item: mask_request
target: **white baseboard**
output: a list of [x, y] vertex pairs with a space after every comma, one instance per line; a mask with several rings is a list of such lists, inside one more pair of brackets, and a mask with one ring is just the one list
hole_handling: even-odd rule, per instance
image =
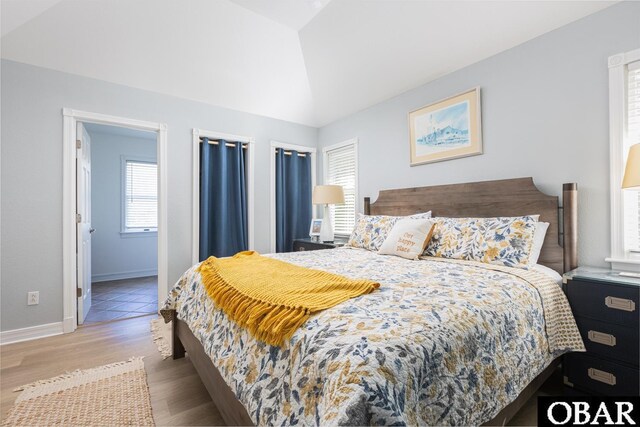
[[51, 323], [24, 328], [0, 332], [0, 345], [32, 340], [51, 336], [63, 334], [64, 330], [63, 326], [63, 322], [57, 322], [55, 323]]
[[143, 270], [124, 272], [114, 273], [100, 274], [92, 275], [92, 283], [117, 280], [136, 278], [142, 277], [153, 276], [157, 275], [157, 269], [153, 269], [151, 270]]
[[67, 333], [74, 332], [77, 327], [76, 321], [75, 317], [68, 317], [63, 320], [63, 333]]

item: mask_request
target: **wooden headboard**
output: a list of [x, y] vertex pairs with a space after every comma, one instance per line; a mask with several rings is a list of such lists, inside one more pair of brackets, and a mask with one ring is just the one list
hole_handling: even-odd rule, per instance
[[413, 188], [386, 190], [380, 191], [378, 198], [373, 204], [368, 197], [364, 199], [365, 214], [374, 215], [390, 215], [403, 216], [431, 210], [433, 216], [454, 217], [487, 217], [532, 215], [539, 214], [542, 221], [550, 223], [538, 263], [549, 267], [561, 273], [577, 268], [577, 183], [563, 184], [563, 206], [559, 205], [558, 197], [544, 194], [533, 184], [533, 178], [522, 178]]

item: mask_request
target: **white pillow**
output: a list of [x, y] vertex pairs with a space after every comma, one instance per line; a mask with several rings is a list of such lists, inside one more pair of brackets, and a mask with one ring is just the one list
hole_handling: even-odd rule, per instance
[[416, 260], [421, 255], [432, 236], [436, 222], [432, 219], [424, 219], [406, 218], [400, 220], [395, 224], [387, 237], [381, 246], [378, 253], [385, 255], [396, 255], [407, 259]]
[[546, 234], [548, 228], [550, 224], [546, 222], [537, 222], [534, 232], [532, 246], [530, 251], [529, 260], [529, 267], [532, 268], [536, 265], [539, 258]]

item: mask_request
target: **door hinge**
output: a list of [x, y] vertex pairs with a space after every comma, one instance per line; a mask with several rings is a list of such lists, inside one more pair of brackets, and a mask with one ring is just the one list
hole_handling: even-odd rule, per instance
[[81, 223], [82, 221], [82, 219], [81, 214], [76, 214], [76, 223]]
[[76, 141], [76, 147], [77, 149], [81, 149], [81, 140], [79, 139], [77, 140]]
[[78, 298], [82, 297], [83, 294], [82, 289], [83, 288], [77, 288], [77, 296]]

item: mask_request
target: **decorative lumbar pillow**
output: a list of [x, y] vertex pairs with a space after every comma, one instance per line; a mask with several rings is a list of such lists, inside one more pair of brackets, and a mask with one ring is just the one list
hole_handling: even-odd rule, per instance
[[430, 256], [457, 259], [473, 260], [488, 263], [528, 269], [537, 221], [537, 216], [523, 216], [521, 217], [470, 218], [436, 218], [436, 226], [432, 238], [425, 251], [425, 256]]
[[[397, 221], [408, 217], [404, 217], [381, 215], [364, 215], [358, 213], [356, 217], [356, 224], [353, 231], [350, 236], [347, 246], [362, 248], [373, 251], [378, 251], [380, 247]], [[431, 212], [414, 214], [407, 218], [422, 219], [431, 218]]]
[[380, 248], [379, 254], [388, 255], [394, 255], [413, 260], [418, 259], [423, 252], [431, 237], [435, 226], [435, 221], [431, 219], [421, 219], [405, 218], [396, 222], [388, 236]]

